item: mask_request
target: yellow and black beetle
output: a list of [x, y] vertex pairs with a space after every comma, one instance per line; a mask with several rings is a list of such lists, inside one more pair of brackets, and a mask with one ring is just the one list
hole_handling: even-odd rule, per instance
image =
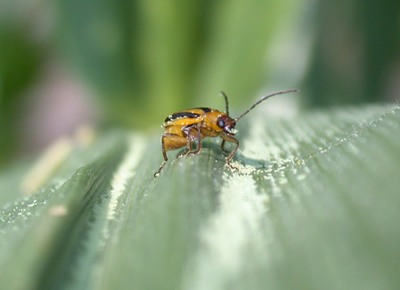
[[[238, 118], [232, 119], [229, 115], [228, 99], [225, 93], [221, 92], [225, 99], [226, 105], [226, 112], [221, 112], [215, 109], [205, 107], [201, 108], [194, 108], [178, 112], [168, 116], [162, 125], [165, 129], [161, 139], [162, 149], [164, 160], [159, 169], [153, 176], [157, 177], [168, 160], [166, 152], [172, 150], [178, 149], [187, 146], [187, 150], [179, 154], [177, 157], [192, 155], [199, 153], [202, 147], [202, 140], [206, 137], [215, 137], [219, 136], [223, 139], [221, 145], [221, 149], [225, 152], [229, 153], [224, 147], [226, 141], [235, 143], [236, 147], [231, 151], [226, 159], [226, 164], [232, 169], [237, 170], [237, 168], [231, 165], [230, 161], [239, 147], [239, 141], [233, 137], [239, 132], [235, 128], [236, 122], [244, 116], [260, 103], [268, 98], [277, 95], [294, 92], [298, 92], [297, 88], [292, 90], [282, 91], [273, 93], [262, 98], [254, 104]], [[193, 141], [197, 141], [197, 150], [191, 151]]]

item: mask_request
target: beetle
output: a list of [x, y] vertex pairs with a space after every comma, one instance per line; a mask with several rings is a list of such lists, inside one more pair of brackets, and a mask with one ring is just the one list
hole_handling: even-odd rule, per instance
[[[206, 137], [216, 137], [218, 136], [222, 138], [221, 148], [224, 152], [229, 153], [225, 163], [233, 170], [239, 170], [230, 164], [230, 161], [236, 152], [239, 146], [239, 141], [233, 137], [239, 132], [234, 128], [237, 122], [259, 104], [272, 96], [294, 92], [300, 92], [296, 89], [281, 91], [270, 94], [262, 98], [250, 107], [250, 108], [237, 118], [234, 119], [229, 116], [229, 105], [227, 95], [223, 92], [220, 93], [225, 97], [226, 112], [222, 112], [218, 110], [206, 107], [189, 109], [174, 113], [166, 118], [162, 126], [165, 128], [161, 139], [162, 151], [164, 160], [159, 169], [154, 175], [154, 178], [158, 176], [168, 160], [167, 151], [178, 149], [186, 146], [188, 148], [183, 152], [178, 154], [177, 158], [189, 155], [194, 155], [200, 152], [202, 145], [202, 140]], [[224, 149], [225, 141], [235, 143], [236, 147], [230, 152]], [[197, 150], [191, 151], [193, 142], [197, 141]]]

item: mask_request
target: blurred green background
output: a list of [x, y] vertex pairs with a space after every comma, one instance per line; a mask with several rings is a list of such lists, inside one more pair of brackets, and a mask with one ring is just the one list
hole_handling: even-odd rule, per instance
[[205, 106], [223, 109], [224, 104], [218, 93], [222, 90], [228, 94], [233, 112], [238, 113], [263, 94], [278, 90], [300, 88], [301, 108], [370, 102], [385, 102], [399, 100], [400, 86], [400, 1], [390, 0], [373, 1], [367, 0], [332, 1], [290, 0], [281, 1], [241, 0], [144, 1], [113, 0], [33, 0], [29, 1], [0, 1], [0, 168], [21, 155], [37, 152], [61, 135], [70, 133], [83, 124], [101, 127], [116, 126], [156, 132], [167, 114], [190, 107]]

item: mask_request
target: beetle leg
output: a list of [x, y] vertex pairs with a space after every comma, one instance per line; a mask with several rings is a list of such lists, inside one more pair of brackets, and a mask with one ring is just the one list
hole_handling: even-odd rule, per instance
[[221, 145], [222, 152], [223, 151], [226, 153], [230, 153], [230, 151], [224, 149], [224, 146], [226, 141], [223, 139]]
[[184, 156], [188, 155], [191, 149], [191, 141], [188, 135], [187, 140], [187, 149], [183, 152], [177, 155], [176, 158], [180, 158]]
[[164, 139], [166, 135], [164, 133], [161, 139], [162, 149], [164, 160], [160, 166], [158, 170], [154, 175], [154, 177], [157, 177], [160, 173], [163, 168], [168, 160], [167, 154], [166, 153]]
[[230, 161], [236, 152], [239, 146], [239, 141], [231, 136], [223, 135], [220, 137], [224, 139], [222, 140], [225, 141], [231, 142], [236, 144], [236, 147], [231, 151], [229, 155], [226, 159], [226, 163], [231, 169], [236, 170], [240, 170], [237, 168], [230, 164]]
[[192, 152], [189, 152], [188, 155], [194, 155], [199, 153], [202, 147], [201, 130], [202, 122], [197, 124], [198, 135], [197, 139], [198, 141], [198, 145], [196, 150]]
[[176, 158], [180, 158], [187, 155], [189, 153], [190, 149], [187, 149], [183, 152], [179, 153], [176, 157]]
[[177, 158], [180, 158], [189, 154], [192, 148], [192, 137], [191, 132], [194, 127], [191, 125], [192, 126], [187, 126], [182, 129], [182, 133], [183, 131], [184, 135], [186, 135], [187, 148], [188, 149], [183, 152], [177, 155]]

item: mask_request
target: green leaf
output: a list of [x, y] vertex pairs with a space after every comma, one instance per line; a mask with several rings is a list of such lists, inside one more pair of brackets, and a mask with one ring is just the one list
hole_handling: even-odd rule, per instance
[[[46, 185], [29, 197], [21, 198], [3, 207], [0, 216], [0, 284], [6, 289], [289, 289], [395, 289], [399, 287], [400, 198], [398, 173], [400, 166], [400, 108], [392, 106], [362, 106], [307, 112], [285, 119], [274, 119], [257, 110], [239, 128], [240, 149], [233, 160], [240, 172], [232, 172], [225, 164], [225, 158], [215, 139], [204, 142], [204, 147], [198, 155], [174, 160], [175, 152], [168, 152], [170, 159], [158, 178], [152, 177], [163, 159], [158, 138], [123, 132], [105, 134], [89, 147], [75, 147], [65, 162], [69, 169], [59, 168], [50, 174]], [[76, 171], [67, 178], [66, 172], [72, 172], [75, 165]]]

